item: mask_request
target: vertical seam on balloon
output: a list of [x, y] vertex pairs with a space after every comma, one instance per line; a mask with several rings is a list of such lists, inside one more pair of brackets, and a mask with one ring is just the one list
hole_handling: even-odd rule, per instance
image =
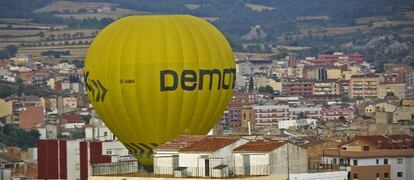
[[[220, 91], [220, 99], [219, 103], [216, 107], [215, 111], [212, 113], [218, 117], [213, 117], [217, 120], [216, 121], [221, 119], [219, 113], [220, 112], [222, 111], [221, 108], [224, 107], [223, 111], [224, 110], [225, 110], [229, 103], [230, 103], [228, 99], [226, 98], [229, 93], [230, 97], [232, 96], [233, 90], [234, 89], [231, 89]], [[217, 45], [219, 53], [220, 59], [221, 57], [220, 62], [223, 68], [224, 67], [226, 66], [224, 59], [225, 57], [227, 60], [226, 54], [223, 50], [218, 44], [217, 40], [219, 40], [223, 37], [220, 37], [220, 35], [224, 37], [224, 35], [221, 35], [220, 31], [218, 31], [213, 25], [213, 27], [206, 30], [214, 32], [216, 32], [211, 34], [213, 34], [217, 37], [214, 38], [214, 43]], [[222, 77], [223, 82], [225, 81], [224, 76]], [[222, 41], [225, 42], [227, 42], [226, 38]], [[228, 57], [232, 60], [233, 57]], [[226, 46], [230, 46], [227, 43], [226, 44]], [[230, 78], [230, 82], [231, 84], [231, 80]], [[230, 124], [230, 122], [227, 123]], [[226, 103], [228, 104], [223, 104]]]
[[[107, 109], [103, 106], [102, 107], [103, 110], [98, 109], [97, 110], [95, 106], [94, 108], [96, 112], [102, 112], [97, 114], [101, 116], [103, 115], [103, 117], [99, 117], [103, 120], [104, 120], [105, 124], [109, 124], [110, 128], [111, 126], [115, 126], [117, 127], [116, 123], [110, 122], [112, 121], [105, 120], [104, 119], [105, 117], [108, 118], [111, 116], [103, 109]], [[96, 49], [102, 49], [102, 48], [105, 44], [106, 43], [102, 40], [100, 40], [98, 45], [100, 46]], [[97, 64], [100, 58], [99, 57], [103, 55], [101, 54], [100, 54], [94, 59], [98, 59], [95, 61]], [[96, 73], [99, 69], [99, 66], [93, 66]], [[119, 133], [121, 134], [117, 137], [123, 137], [123, 133]], [[103, 29], [101, 33], [104, 33], [105, 29], [104, 30]], [[114, 30], [110, 29], [113, 31], [116, 31]], [[106, 57], [105, 55], [104, 57]], [[104, 62], [103, 64], [105, 64]], [[101, 73], [100, 71], [99, 73]], [[96, 101], [95, 103], [97, 103]], [[111, 129], [113, 129], [112, 127]], [[105, 75], [106, 77], [106, 74]]]
[[[184, 54], [183, 43], [181, 38], [182, 38], [179, 30], [178, 30], [176, 21], [171, 21], [171, 22], [176, 25], [174, 26], [175, 32], [178, 36], [178, 40], [181, 42], [179, 44], [181, 48], [180, 55], [182, 59], [181, 64], [181, 69], [185, 68], [184, 67]], [[177, 119], [178, 119], [177, 121], [179, 126], [178, 127], [183, 123], [187, 120], [183, 119], [183, 114], [184, 108], [183, 110], [184, 102], [184, 97], [185, 99], [184, 93], [185, 93], [183, 89], [181, 93], [181, 98], [183, 103], [181, 103], [180, 107], [180, 111], [179, 115]], [[175, 16], [171, 16], [171, 18], [176, 20], [179, 21], [180, 19]], [[184, 122], [182, 122], [183, 120]]]
[[[108, 44], [108, 49], [111, 49], [112, 43], [114, 40], [123, 29], [121, 28], [115, 32], [113, 36], [110, 40]], [[108, 55], [110, 51], [108, 50], [106, 53], [105, 59], [105, 63], [102, 64], [105, 64], [104, 72], [107, 72], [108, 60], [109, 60]], [[116, 127], [116, 129], [121, 129], [118, 127], [122, 127], [122, 125], [120, 125], [118, 121], [113, 121], [115, 122], [114, 124]], [[104, 107], [105, 111], [109, 111], [107, 110], [114, 112], [112, 108], [110, 108]], [[104, 81], [107, 82], [108, 73], [105, 73], [105, 77]], [[112, 105], [112, 103], [111, 98], [108, 98], [109, 103]], [[110, 117], [110, 119], [115, 119], [117, 118], [113, 118], [113, 115], [109, 115]], [[127, 134], [122, 133], [123, 135], [122, 134], [123, 139], [128, 136], [123, 136]], [[124, 132], [122, 131], [116, 131], [119, 133]], [[108, 114], [112, 114], [114, 113], [110, 113]], [[124, 23], [123, 21], [122, 23]], [[111, 97], [110, 95], [109, 97]]]
[[[170, 117], [168, 112], [169, 108], [168, 101], [169, 103], [169, 98], [168, 94], [162, 93], [161, 92], [161, 96], [165, 96], [166, 98], [166, 102], [164, 102], [164, 103], [165, 108], [166, 106], [164, 114], [165, 112], [166, 116], [165, 114], [166, 119], [165, 117], [166, 124], [165, 122], [166, 128], [166, 133], [165, 131], [162, 139], [164, 140], [167, 140], [170, 132], [171, 132], [170, 128], [174, 126], [171, 126], [170, 123], [171, 123], [169, 120]], [[161, 21], [162, 26], [161, 28], [163, 32], [162, 34], [163, 34], [165, 40], [163, 50], [164, 52], [168, 52], [168, 49], [167, 44], [168, 46], [167, 39], [167, 35], [165, 23], [166, 18], [162, 18]], [[169, 59], [168, 60], [168, 55], [166, 55], [164, 60], [163, 61], [166, 66], [167, 67], [168, 67], [168, 63]]]
[[[193, 33], [188, 26], [185, 21], [182, 21], [182, 19], [179, 19], [179, 20], [183, 26], [189, 33], [192, 41], [195, 47], [196, 53], [195, 53], [197, 57], [196, 62], [199, 70], [200, 68], [201, 70], [200, 63], [200, 59], [198, 51], [198, 47]], [[195, 111], [197, 111], [199, 104], [199, 96], [200, 98], [199, 90], [196, 90], [197, 94], [197, 97], [195, 101], [195, 107], [191, 107], [194, 108], [193, 113], [192, 113], [190, 122], [188, 122], [186, 123], [186, 127], [192, 127], [193, 124], [196, 123], [197, 120], [195, 119], [194, 114], [196, 114]], [[200, 87], [200, 84], [199, 85]]]
[[[142, 121], [140, 109], [139, 111], [139, 104], [137, 101], [139, 100], [137, 99], [138, 95], [137, 94], [138, 90], [137, 86], [138, 82], [136, 78], [137, 64], [139, 64], [135, 61], [137, 61], [137, 52], [139, 52], [135, 49], [138, 47], [141, 33], [142, 33], [140, 30], [138, 35], [137, 33], [137, 39], [136, 37], [135, 44], [136, 44], [134, 48], [134, 59], [133, 59], [135, 64], [134, 65], [134, 71], [133, 69], [134, 74], [134, 78], [137, 82], [134, 83], [134, 90], [133, 94], [135, 94], [135, 98], [133, 100], [134, 105], [135, 109], [133, 110], [137, 111], [137, 114], [139, 119], [135, 119], [135, 121], [139, 121], [136, 123], [138, 124], [140, 128], [137, 129], [143, 130], [141, 122]], [[141, 137], [142, 133], [142, 132], [137, 133], [141, 136], [138, 137]], [[136, 17], [138, 22], [140, 17]], [[139, 27], [139, 24], [136, 26]]]
[[[123, 48], [125, 45], [125, 41], [129, 35], [129, 33], [133, 30], [133, 26], [130, 26], [128, 30], [127, 28], [125, 32], [124, 30], [124, 35], [123, 40], [119, 48], [121, 51], [120, 55], [119, 68], [119, 77], [121, 78], [123, 72], [122, 71], [122, 62], [125, 61], [123, 57], [124, 57], [124, 53], [125, 49]], [[123, 107], [123, 113], [127, 116], [126, 120], [127, 119], [129, 125], [127, 126], [123, 126], [129, 129], [128, 132], [134, 133], [137, 136], [136, 131], [133, 130], [133, 127], [129, 126], [131, 124], [130, 113], [128, 112], [129, 110], [130, 109], [126, 108], [124, 100], [125, 100], [125, 98], [123, 94], [121, 92], [122, 100], [119, 100]], [[119, 91], [122, 92], [122, 87], [120, 82], [115, 82], [117, 83], [119, 87]], [[129, 17], [132, 18], [134, 17]]]
[[[209, 54], [210, 66], [212, 67], [214, 66], [213, 62], [214, 62], [213, 58], [211, 56], [211, 49], [210, 44], [209, 44], [205, 35], [202, 30], [201, 31], [199, 25], [202, 25], [207, 29], [210, 27], [208, 26], [203, 25], [203, 23], [207, 23], [201, 20], [195, 19], [196, 23], [198, 21], [197, 25], [195, 27], [199, 33], [200, 33], [203, 40], [203, 42], [206, 46], [209, 53], [206, 54]], [[194, 132], [199, 132], [199, 131], [202, 127], [206, 125], [206, 122], [208, 122], [207, 118], [210, 118], [207, 116], [211, 116], [211, 114], [208, 114], [207, 111], [210, 107], [210, 106], [214, 106], [210, 98], [213, 90], [213, 87], [212, 90], [210, 90], [207, 97], [208, 97], [207, 107], [205, 112], [203, 116], [201, 121], [194, 130]], [[218, 83], [221, 84], [220, 80]], [[220, 89], [219, 92], [222, 92]], [[216, 120], [215, 120], [216, 122], [218, 121]], [[208, 25], [210, 25], [209, 23]], [[213, 113], [212, 111], [211, 113]]]

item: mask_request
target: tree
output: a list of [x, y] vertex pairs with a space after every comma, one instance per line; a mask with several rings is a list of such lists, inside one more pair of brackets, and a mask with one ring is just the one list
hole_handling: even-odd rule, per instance
[[258, 88], [258, 92], [261, 93], [268, 93], [273, 95], [274, 93], [274, 91], [272, 87], [268, 85], [264, 86], [263, 88], [263, 86]]
[[254, 88], [254, 85], [253, 76], [250, 76], [249, 85], [249, 89], [248, 87], [249, 92], [253, 92]]
[[20, 128], [16, 125], [12, 124], [6, 124], [2, 129], [2, 131], [0, 131], [0, 142], [10, 146], [17, 146], [23, 149], [26, 149], [32, 147], [36, 147], [36, 143], [40, 136], [39, 132], [35, 129], [26, 131], [26, 130]]
[[76, 59], [72, 61], [72, 64], [76, 65], [74, 66], [78, 68], [83, 68], [84, 66], [84, 61], [82, 60]]
[[18, 47], [15, 45], [9, 45], [5, 47], [5, 50], [8, 52], [9, 56], [12, 56], [16, 54], [18, 50]]

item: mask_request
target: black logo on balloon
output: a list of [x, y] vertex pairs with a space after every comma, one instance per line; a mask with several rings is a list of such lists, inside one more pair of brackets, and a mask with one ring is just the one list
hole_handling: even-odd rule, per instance
[[93, 97], [92, 99], [96, 102], [103, 102], [108, 91], [99, 80], [95, 80], [89, 79], [89, 72], [88, 70], [85, 74], [85, 82], [86, 90], [91, 92]]

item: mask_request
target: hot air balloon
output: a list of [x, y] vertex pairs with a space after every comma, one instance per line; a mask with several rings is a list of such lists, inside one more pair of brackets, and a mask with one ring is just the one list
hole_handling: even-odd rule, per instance
[[107, 126], [128, 149], [139, 157], [139, 162], [151, 162], [152, 149], [158, 145], [174, 138], [182, 134], [205, 134], [216, 124], [232, 96], [233, 89], [235, 85], [235, 65], [231, 48], [225, 37], [214, 26], [202, 19], [187, 15], [152, 15], [148, 16], [131, 16], [119, 19], [106, 27], [98, 34], [89, 48], [85, 62], [85, 84], [88, 97], [97, 113]]

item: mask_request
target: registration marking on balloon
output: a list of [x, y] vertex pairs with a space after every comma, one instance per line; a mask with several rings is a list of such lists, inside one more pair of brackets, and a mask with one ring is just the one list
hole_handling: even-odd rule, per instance
[[[89, 72], [88, 70], [85, 74], [85, 84], [86, 90], [91, 92], [93, 97], [92, 99], [96, 102], [104, 102], [106, 94], [108, 93], [108, 89], [98, 80], [89, 79]], [[95, 93], [96, 91], [96, 95]]]

